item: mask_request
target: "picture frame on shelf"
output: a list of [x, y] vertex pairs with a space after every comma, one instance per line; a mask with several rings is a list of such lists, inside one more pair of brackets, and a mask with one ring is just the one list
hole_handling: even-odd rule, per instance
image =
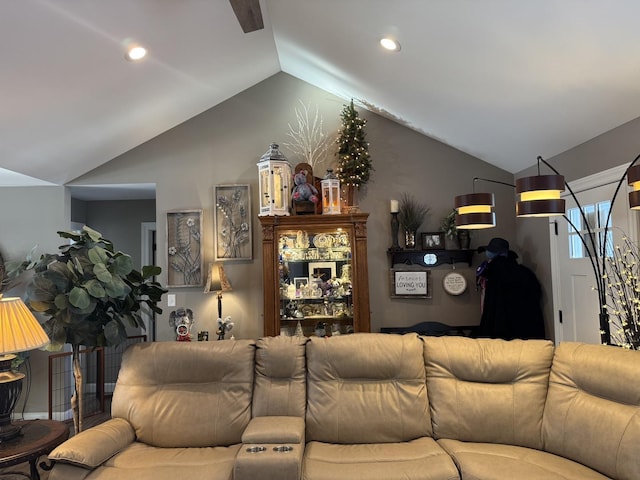
[[445, 249], [445, 236], [444, 232], [424, 232], [421, 234], [422, 246], [422, 250], [436, 250]]
[[310, 285], [309, 278], [307, 277], [295, 277], [294, 280], [294, 284], [297, 292], [299, 290], [306, 285]]
[[390, 278], [391, 298], [432, 298], [431, 271], [424, 269], [408, 269], [390, 269]]
[[248, 260], [252, 260], [252, 237], [250, 184], [234, 184], [230, 185], [214, 185], [214, 256], [216, 262]]
[[168, 211], [166, 215], [167, 263], [167, 287], [199, 287], [204, 285], [204, 257], [202, 237], [203, 225], [203, 212], [200, 208], [191, 210], [178, 210]]
[[332, 278], [336, 277], [336, 262], [309, 262], [308, 266], [309, 278], [309, 285], [315, 285], [319, 279], [323, 282], [325, 282]]

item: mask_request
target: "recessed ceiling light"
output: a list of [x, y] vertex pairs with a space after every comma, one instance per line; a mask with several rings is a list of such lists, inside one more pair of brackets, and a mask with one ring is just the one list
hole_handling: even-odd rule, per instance
[[147, 50], [143, 47], [139, 45], [135, 45], [130, 47], [125, 55], [126, 60], [136, 61], [140, 60], [146, 56]]
[[401, 48], [400, 43], [396, 40], [392, 38], [389, 37], [385, 37], [380, 40], [380, 45], [387, 50], [392, 51], [400, 51]]

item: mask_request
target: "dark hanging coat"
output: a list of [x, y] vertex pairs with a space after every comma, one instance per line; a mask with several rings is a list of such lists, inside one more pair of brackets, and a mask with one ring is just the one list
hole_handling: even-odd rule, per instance
[[480, 325], [476, 332], [476, 336], [481, 337], [512, 339], [519, 338], [523, 339], [544, 338], [544, 322], [541, 304], [541, 286], [535, 275], [531, 270], [517, 262], [515, 254], [510, 254], [509, 257], [499, 256], [492, 259], [480, 274], [484, 279], [485, 291]]

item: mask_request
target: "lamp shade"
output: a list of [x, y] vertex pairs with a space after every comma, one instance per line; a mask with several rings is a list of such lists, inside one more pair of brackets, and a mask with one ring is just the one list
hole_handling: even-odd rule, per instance
[[628, 184], [633, 187], [633, 191], [629, 192], [629, 205], [631, 209], [636, 210], [640, 210], [640, 165], [636, 165], [631, 167], [627, 170], [627, 176]]
[[22, 300], [18, 297], [0, 297], [0, 354], [6, 354], [26, 351], [42, 347], [48, 344], [50, 340], [45, 332], [37, 320]]
[[563, 215], [565, 212], [565, 200], [559, 197], [565, 188], [564, 176], [560, 175], [536, 175], [538, 176], [524, 177], [516, 180], [516, 193], [520, 195], [520, 200], [516, 205], [516, 213], [518, 217], [546, 217], [558, 215]]
[[496, 227], [495, 216], [493, 209], [495, 203], [493, 193], [472, 193], [455, 197], [456, 220], [456, 229], [482, 229]]
[[210, 264], [209, 273], [205, 287], [204, 293], [220, 292], [227, 291], [232, 291], [232, 287], [224, 272], [224, 268], [222, 263], [214, 263]]

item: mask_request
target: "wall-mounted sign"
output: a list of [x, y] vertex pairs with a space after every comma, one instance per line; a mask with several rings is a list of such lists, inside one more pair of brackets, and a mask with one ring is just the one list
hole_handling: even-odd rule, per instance
[[467, 282], [464, 276], [459, 273], [452, 271], [445, 275], [443, 282], [443, 287], [446, 292], [451, 295], [459, 295], [465, 292], [467, 287]]
[[398, 297], [421, 298], [431, 298], [430, 277], [430, 270], [413, 270], [391, 269], [391, 297]]

